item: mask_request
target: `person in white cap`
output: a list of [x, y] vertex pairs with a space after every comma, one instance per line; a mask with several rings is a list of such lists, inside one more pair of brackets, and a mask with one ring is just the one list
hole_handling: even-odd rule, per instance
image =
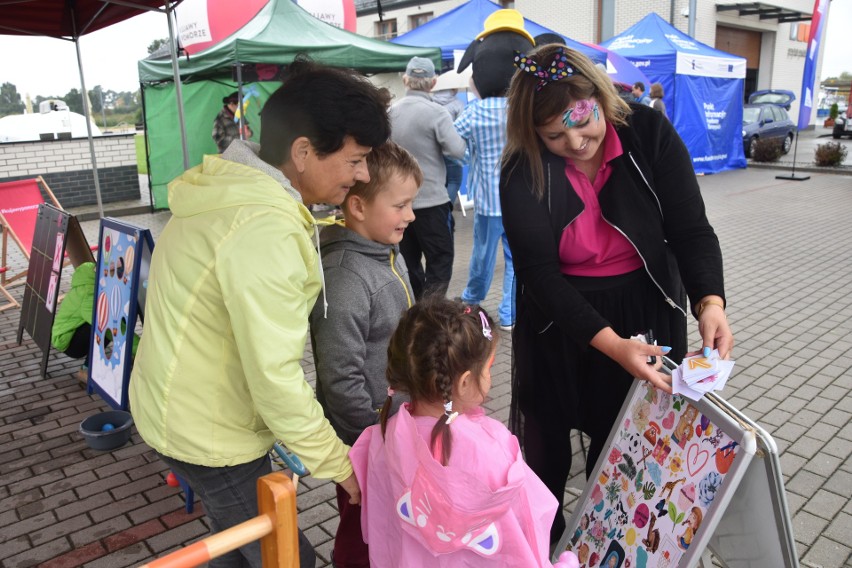
[[[430, 96], [430, 92], [436, 81], [434, 64], [429, 58], [413, 57], [408, 64], [403, 80], [407, 94], [389, 109], [392, 140], [410, 152], [418, 162], [423, 173], [423, 183], [414, 204], [416, 220], [409, 225], [400, 244], [400, 249], [408, 267], [411, 285], [417, 299], [432, 293], [445, 295], [451, 278], [454, 255], [454, 246], [450, 220], [452, 206], [447, 193], [444, 156], [461, 160], [465, 150], [465, 141], [455, 132], [450, 114]], [[425, 256], [425, 270], [422, 264]]]

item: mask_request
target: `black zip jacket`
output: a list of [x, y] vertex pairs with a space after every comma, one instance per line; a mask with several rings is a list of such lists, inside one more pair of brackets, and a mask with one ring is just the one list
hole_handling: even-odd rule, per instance
[[[669, 304], [686, 314], [684, 287], [693, 305], [709, 293], [724, 297], [722, 258], [718, 240], [707, 219], [704, 205], [688, 151], [669, 121], [648, 106], [631, 105], [632, 113], [626, 126], [616, 128], [624, 153], [611, 162], [612, 174], [598, 195], [603, 218], [630, 241], [642, 259], [645, 269]], [[544, 149], [541, 155], [544, 173], [544, 192], [541, 201], [531, 192], [532, 176], [527, 162], [517, 155], [501, 171], [500, 190], [504, 226], [512, 253], [518, 292], [518, 318], [526, 311], [541, 332], [554, 322], [579, 345], [586, 346], [597, 333], [609, 325], [566, 279], [560, 269], [558, 247], [563, 230], [584, 210], [584, 205], [564, 174], [565, 160]]]

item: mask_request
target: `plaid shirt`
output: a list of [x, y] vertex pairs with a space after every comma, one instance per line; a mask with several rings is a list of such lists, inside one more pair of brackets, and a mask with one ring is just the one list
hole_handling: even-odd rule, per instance
[[468, 184], [469, 191], [474, 201], [475, 214], [487, 216], [502, 216], [499, 195], [500, 163], [506, 140], [506, 126], [507, 120], [506, 97], [492, 97], [487, 99], [471, 101], [454, 124], [456, 130], [467, 143], [466, 159], [470, 165]]
[[212, 137], [216, 143], [220, 154], [228, 148], [232, 141], [240, 137], [239, 130], [239, 125], [235, 118], [234, 114], [225, 106], [217, 115], [214, 121], [212, 133]]

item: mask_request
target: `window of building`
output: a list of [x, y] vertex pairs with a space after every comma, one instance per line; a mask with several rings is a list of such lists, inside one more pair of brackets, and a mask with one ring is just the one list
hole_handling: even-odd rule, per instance
[[386, 40], [397, 37], [398, 34], [397, 29], [397, 23], [396, 19], [387, 19], [380, 22], [375, 22], [374, 27], [374, 38]]
[[811, 22], [794, 22], [790, 24], [790, 40], [807, 43], [810, 34]]
[[408, 20], [409, 26], [409, 30], [412, 30], [429, 22], [433, 17], [433, 12], [418, 14], [409, 16]]

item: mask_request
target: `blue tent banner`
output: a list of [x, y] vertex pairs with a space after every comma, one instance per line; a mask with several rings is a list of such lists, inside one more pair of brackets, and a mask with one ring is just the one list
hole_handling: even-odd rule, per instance
[[741, 130], [746, 59], [713, 48], [695, 40], [669, 24], [655, 13], [651, 13], [626, 31], [601, 45], [628, 59], [647, 76], [650, 81], [662, 83], [669, 118], [684, 141], [691, 156], [696, 173], [714, 173], [726, 170], [746, 167]]
[[746, 166], [743, 150], [741, 117], [742, 113], [743, 82], [707, 77], [676, 75], [675, 80], [675, 88], [681, 98], [681, 121], [678, 130], [692, 157], [694, 169], [699, 173], [709, 173]]

